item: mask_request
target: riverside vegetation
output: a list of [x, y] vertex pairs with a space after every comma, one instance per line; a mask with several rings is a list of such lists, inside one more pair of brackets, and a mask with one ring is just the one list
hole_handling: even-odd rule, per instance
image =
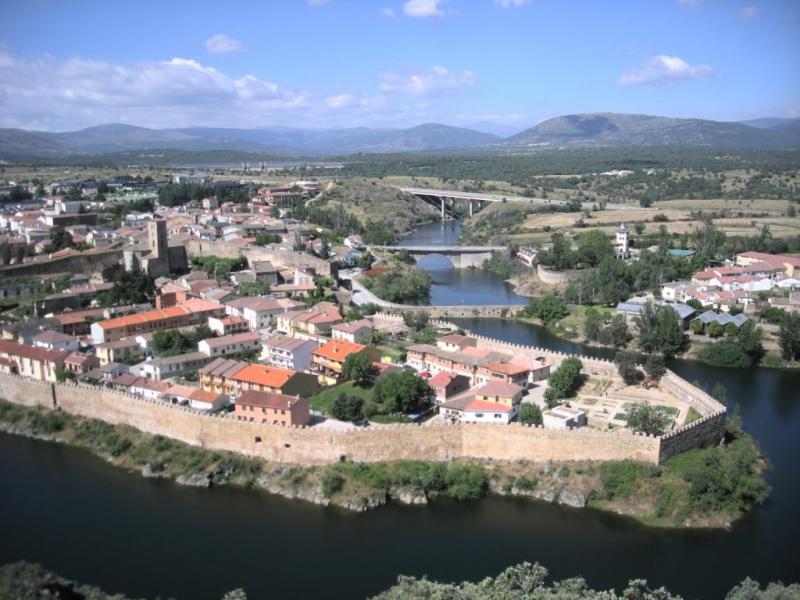
[[561, 463], [455, 461], [450, 462], [400, 461], [389, 463], [340, 463], [323, 466], [294, 467], [231, 453], [199, 448], [161, 436], [144, 433], [129, 426], [116, 425], [37, 407], [25, 407], [0, 400], [0, 431], [72, 445], [87, 450], [117, 466], [137, 471], [147, 477], [164, 477], [185, 485], [200, 486], [233, 485], [262, 489], [275, 494], [360, 511], [384, 505], [391, 500], [408, 504], [425, 504], [437, 498], [473, 501], [487, 494], [522, 496], [581, 507], [589, 506], [630, 516], [648, 525], [664, 527], [725, 527], [763, 501], [769, 492], [762, 473], [766, 465], [755, 444], [736, 423], [729, 424], [725, 446], [687, 451], [657, 466], [627, 461], [611, 461], [599, 464], [586, 461]]
[[[592, 590], [581, 576], [549, 583], [547, 569], [538, 563], [525, 562], [508, 568], [496, 577], [488, 577], [478, 583], [464, 582], [457, 584], [433, 582], [424, 577], [418, 578], [400, 575], [394, 586], [376, 596], [372, 600], [426, 600], [432, 598], [447, 598], [453, 600], [613, 600], [683, 600], [680, 596], [672, 594], [664, 588], [653, 589], [643, 580], [631, 580], [620, 595], [613, 591]], [[43, 598], [65, 598], [88, 600], [128, 600], [124, 595], [109, 594], [96, 587], [68, 580], [46, 570], [40, 565], [23, 562], [17, 562], [0, 566], [0, 597], [22, 600], [33, 600]], [[800, 584], [770, 583], [763, 589], [757, 582], [747, 578], [735, 587], [725, 596], [725, 600], [788, 600], [800, 597]], [[221, 600], [247, 600], [246, 590], [236, 589], [225, 594]]]

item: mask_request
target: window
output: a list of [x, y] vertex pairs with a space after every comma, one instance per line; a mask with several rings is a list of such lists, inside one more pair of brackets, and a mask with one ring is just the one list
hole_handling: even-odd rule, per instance
[[476, 418], [483, 418], [483, 413], [476, 413]]

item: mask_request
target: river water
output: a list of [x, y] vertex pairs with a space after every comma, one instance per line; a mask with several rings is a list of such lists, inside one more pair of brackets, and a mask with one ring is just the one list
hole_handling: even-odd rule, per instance
[[[769, 501], [728, 531], [665, 531], [648, 529], [626, 518], [587, 509], [571, 509], [541, 502], [493, 497], [470, 503], [439, 502], [427, 507], [391, 506], [361, 515], [294, 502], [255, 491], [235, 489], [196, 490], [149, 479], [111, 467], [84, 451], [43, 442], [0, 434], [0, 562], [24, 559], [38, 562], [68, 577], [134, 596], [217, 599], [227, 590], [242, 586], [252, 598], [363, 598], [390, 586], [399, 572], [450, 581], [477, 580], [521, 561], [540, 561], [558, 578], [582, 575], [596, 588], [622, 587], [630, 578], [646, 578], [688, 598], [716, 599], [747, 575], [764, 582], [800, 580], [800, 471], [800, 377], [796, 372], [770, 369], [720, 369], [694, 362], [676, 361], [670, 366], [683, 377], [710, 387], [719, 380], [727, 389], [729, 406], [739, 402], [746, 429], [756, 437], [771, 463], [768, 477], [773, 489]], [[572, 352], [608, 356], [608, 350], [588, 348], [553, 337], [540, 327], [509, 321], [471, 319], [459, 321], [462, 326], [485, 335]]]
[[[432, 254], [422, 258], [417, 265], [430, 273], [433, 283], [430, 293], [430, 304], [436, 306], [495, 304], [524, 304], [528, 301], [514, 293], [513, 287], [504, 281], [500, 276], [480, 270], [470, 269], [454, 269], [449, 259], [442, 255]], [[412, 234], [399, 242], [398, 246], [415, 246], [456, 245], [461, 233], [461, 225], [459, 221], [450, 220], [423, 225]]]

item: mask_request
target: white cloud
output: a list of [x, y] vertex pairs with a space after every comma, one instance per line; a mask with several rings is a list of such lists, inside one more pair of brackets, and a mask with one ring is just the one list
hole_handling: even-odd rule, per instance
[[525, 5], [531, 3], [532, 0], [494, 0], [496, 5], [504, 9], [515, 7], [520, 7]]
[[350, 94], [337, 94], [339, 95], [329, 96], [325, 101], [326, 105], [331, 108], [337, 109], [346, 107], [352, 105], [354, 101], [354, 96]]
[[179, 58], [163, 61], [146, 61], [119, 63], [77, 58], [63, 60], [48, 56], [37, 59], [19, 58], [0, 48], [0, 76], [5, 94], [0, 99], [0, 121], [3, 125], [58, 130], [109, 122], [125, 122], [154, 127], [217, 124], [233, 121], [259, 120], [272, 115], [291, 113], [307, 106], [309, 102], [306, 94], [284, 89], [276, 84], [251, 75], [235, 78], [191, 59]]
[[220, 33], [219, 33], [206, 40], [205, 45], [208, 52], [213, 53], [232, 53], [244, 51], [244, 46], [242, 42]]
[[407, 16], [421, 18], [438, 18], [442, 17], [446, 14], [439, 5], [448, 0], [407, 0], [403, 6], [403, 11]]
[[747, 20], [755, 18], [758, 14], [758, 10], [756, 6], [750, 5], [742, 8], [739, 14], [740, 18]]
[[456, 91], [462, 88], [474, 85], [477, 80], [476, 74], [468, 70], [460, 72], [451, 72], [444, 67], [434, 66], [426, 69], [414, 69], [407, 72], [398, 73], [393, 71], [385, 72], [380, 75], [381, 83], [380, 89], [385, 92], [397, 92], [419, 96], [426, 95], [434, 95]]
[[393, 18], [397, 15], [394, 9], [390, 7], [383, 7], [380, 12], [381, 15], [386, 18]]
[[679, 57], [661, 54], [650, 58], [643, 64], [627, 71], [619, 77], [618, 84], [626, 85], [654, 84], [675, 81], [689, 80], [711, 75], [713, 72], [712, 68], [706, 65], [690, 65]]

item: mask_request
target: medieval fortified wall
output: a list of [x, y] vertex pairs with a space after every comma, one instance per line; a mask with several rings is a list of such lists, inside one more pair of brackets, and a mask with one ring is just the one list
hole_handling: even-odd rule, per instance
[[145, 432], [173, 438], [194, 446], [235, 452], [272, 461], [299, 464], [320, 464], [348, 460], [356, 462], [378, 462], [404, 460], [444, 461], [457, 458], [505, 460], [592, 460], [599, 461], [628, 459], [656, 464], [685, 449], [718, 443], [724, 426], [724, 409], [706, 415], [707, 395], [685, 382], [681, 389], [684, 396], [704, 417], [663, 437], [646, 436], [625, 430], [606, 432], [583, 428], [572, 430], [554, 430], [517, 424], [505, 425], [460, 424], [429, 426], [399, 424], [344, 431], [335, 431], [316, 428], [291, 428], [240, 421], [229, 415], [209, 415], [187, 408], [103, 388], [79, 384], [53, 384], [2, 374], [0, 378], [0, 396], [13, 403], [63, 410], [71, 414], [134, 427]]

